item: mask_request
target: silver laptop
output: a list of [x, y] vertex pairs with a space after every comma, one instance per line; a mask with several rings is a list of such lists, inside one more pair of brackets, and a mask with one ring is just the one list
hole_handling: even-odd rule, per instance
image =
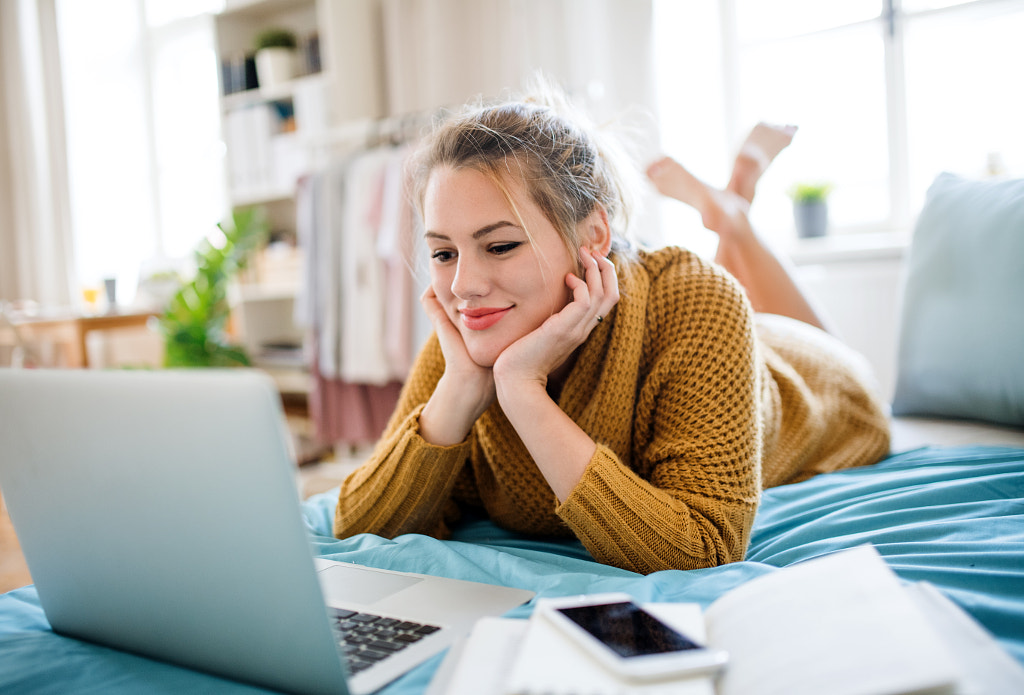
[[254, 370], [113, 371], [0, 369], [0, 485], [47, 618], [56, 632], [237, 680], [288, 692], [367, 693], [377, 689], [448, 646], [484, 615], [499, 615], [531, 599], [533, 591], [377, 569], [315, 559], [303, 520], [280, 402], [271, 379]]

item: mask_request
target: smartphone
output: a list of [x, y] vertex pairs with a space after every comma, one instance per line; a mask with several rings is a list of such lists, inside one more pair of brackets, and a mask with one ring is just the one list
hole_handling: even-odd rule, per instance
[[699, 644], [642, 608], [626, 594], [596, 594], [572, 599], [553, 599], [539, 603], [538, 610], [567, 636], [617, 675], [630, 680], [653, 680], [715, 673], [727, 663], [727, 653]]

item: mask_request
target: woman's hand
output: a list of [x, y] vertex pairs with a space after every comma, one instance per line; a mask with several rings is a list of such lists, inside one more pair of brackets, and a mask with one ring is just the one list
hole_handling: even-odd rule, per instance
[[534, 382], [546, 387], [549, 375], [562, 365], [587, 338], [603, 317], [607, 315], [619, 300], [618, 281], [614, 265], [609, 259], [593, 255], [585, 246], [580, 251], [585, 280], [568, 273], [564, 282], [572, 293], [572, 299], [562, 310], [548, 318], [542, 325], [504, 350], [495, 362], [493, 372], [500, 401], [503, 384]]
[[566, 277], [566, 284], [572, 292], [572, 301], [532, 332], [512, 344], [500, 354], [493, 368], [497, 396], [502, 408], [558, 499], [564, 502], [578, 483], [598, 446], [558, 405], [546, 392], [548, 377], [572, 355], [619, 299], [617, 274], [609, 259], [593, 257], [587, 250], [581, 250], [585, 281], [570, 273]]
[[467, 435], [473, 424], [495, 399], [495, 385], [492, 370], [474, 363], [467, 350], [463, 338], [442, 307], [432, 287], [428, 286], [420, 298], [423, 306], [434, 327], [445, 361], [445, 371], [420, 416], [420, 434], [426, 441], [439, 445], [451, 445], [461, 442]]

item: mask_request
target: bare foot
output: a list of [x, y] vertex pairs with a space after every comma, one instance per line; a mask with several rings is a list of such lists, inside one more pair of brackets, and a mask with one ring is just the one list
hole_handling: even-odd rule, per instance
[[726, 188], [738, 194], [748, 202], [752, 202], [758, 180], [777, 155], [790, 144], [798, 128], [794, 125], [777, 125], [760, 122], [753, 128], [740, 148], [735, 161], [731, 178]]
[[694, 207], [700, 214], [705, 227], [716, 232], [722, 237], [734, 237], [739, 234], [750, 233], [750, 226], [747, 217], [750, 203], [734, 191], [713, 188], [694, 176], [678, 162], [670, 157], [663, 157], [649, 166], [646, 173], [659, 192]]

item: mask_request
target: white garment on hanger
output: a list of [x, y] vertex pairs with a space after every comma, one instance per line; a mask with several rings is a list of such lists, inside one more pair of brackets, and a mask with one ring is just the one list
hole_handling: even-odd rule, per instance
[[340, 314], [340, 377], [347, 382], [382, 385], [391, 380], [384, 341], [384, 318], [386, 309], [384, 298], [384, 269], [377, 252], [377, 234], [381, 210], [381, 198], [385, 169], [392, 154], [390, 149], [379, 148], [362, 153], [354, 159], [346, 172], [340, 247], [341, 309]]
[[410, 249], [413, 210], [404, 185], [404, 166], [411, 148], [404, 146], [394, 149], [385, 166], [380, 221], [377, 237], [377, 253], [383, 265], [385, 277], [385, 304], [384, 341], [386, 357], [392, 379], [404, 381], [412, 365], [414, 347], [412, 337], [413, 314], [418, 308], [412, 275], [409, 265], [412, 261]]
[[340, 231], [344, 227], [346, 198], [345, 189], [349, 160], [340, 160], [327, 168], [321, 179], [321, 188], [318, 195], [319, 223], [317, 227], [317, 246], [320, 253], [317, 259], [316, 293], [320, 300], [318, 354], [318, 370], [324, 378], [338, 378], [341, 372], [342, 348], [340, 339], [343, 291], [339, 274], [341, 252]]

